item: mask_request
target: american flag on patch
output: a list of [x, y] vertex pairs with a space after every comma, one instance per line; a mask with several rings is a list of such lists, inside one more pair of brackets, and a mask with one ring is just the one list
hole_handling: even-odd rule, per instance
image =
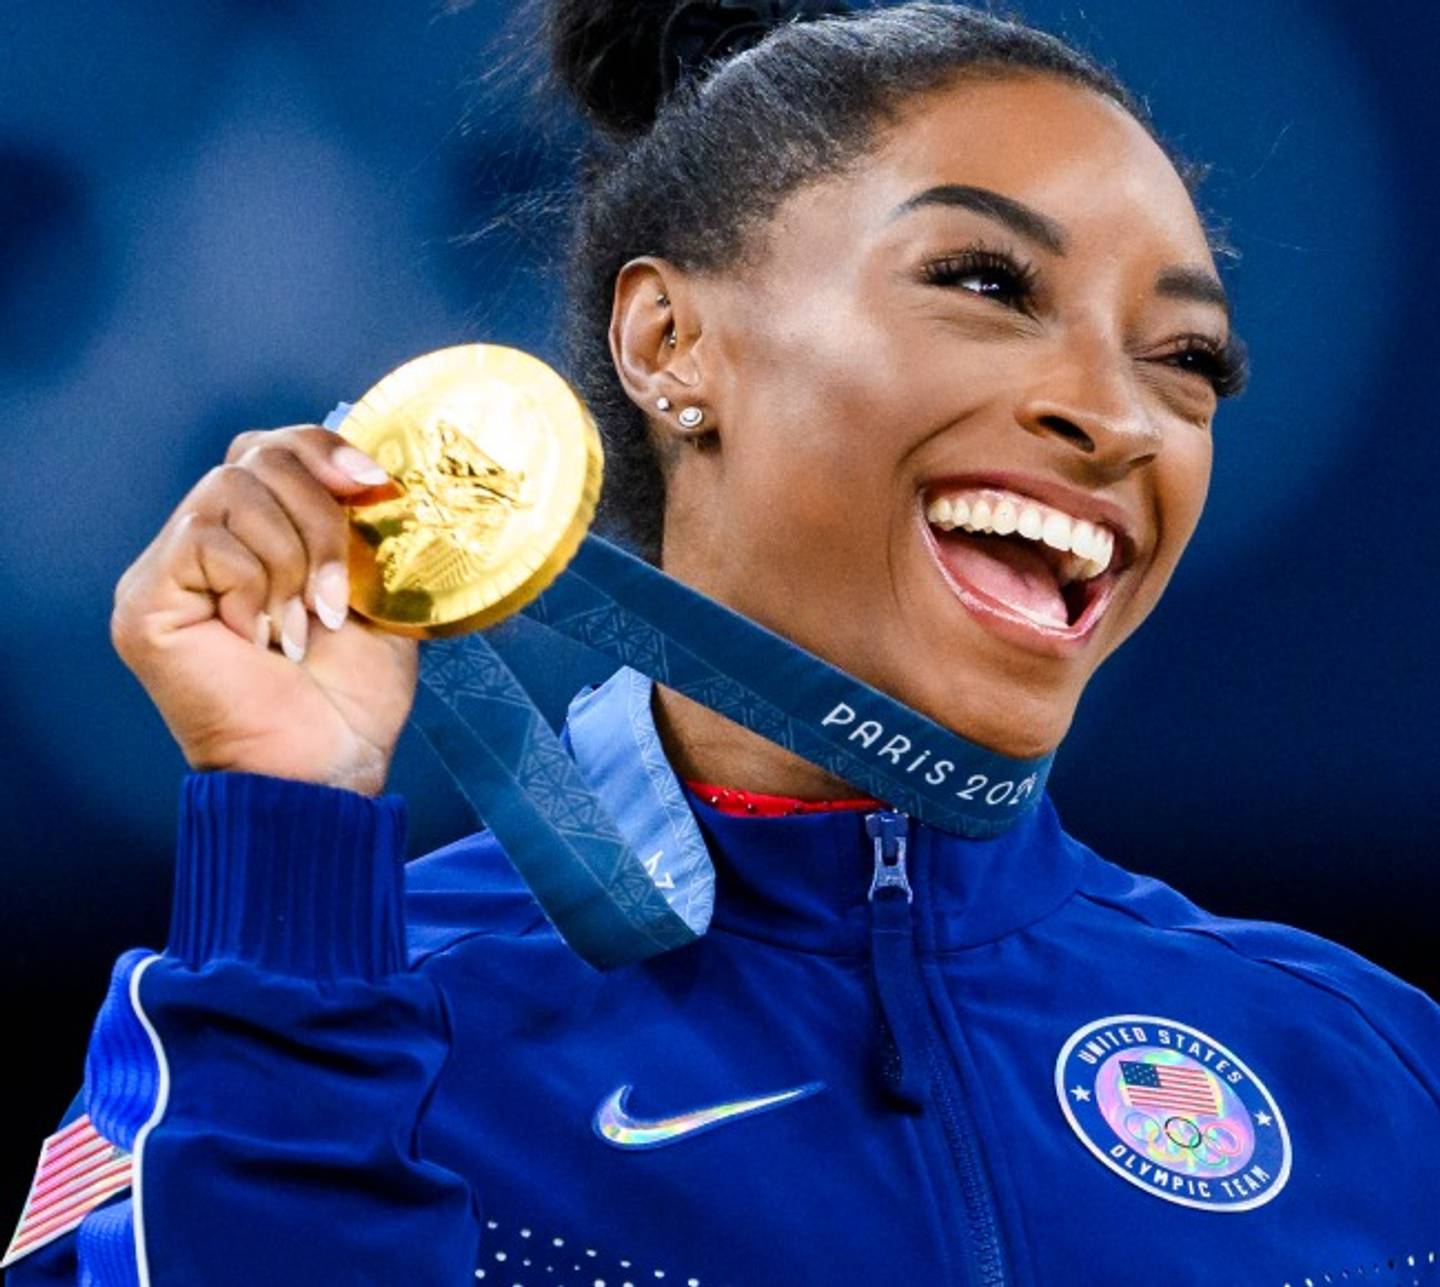
[[1214, 1083], [1206, 1070], [1200, 1067], [1121, 1060], [1122, 1079], [1119, 1089], [1127, 1105], [1140, 1108], [1155, 1108], [1193, 1117], [1205, 1114], [1218, 1115], [1221, 1107]]
[[90, 1211], [131, 1184], [132, 1155], [105, 1139], [95, 1129], [87, 1115], [83, 1115], [44, 1141], [29, 1195], [18, 1226], [0, 1267], [6, 1268], [33, 1251], [76, 1228]]

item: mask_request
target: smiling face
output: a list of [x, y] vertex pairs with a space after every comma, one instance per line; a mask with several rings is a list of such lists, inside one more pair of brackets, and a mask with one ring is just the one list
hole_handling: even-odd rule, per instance
[[[667, 570], [967, 736], [1013, 756], [1045, 753], [1063, 738], [1088, 677], [1154, 607], [1200, 517], [1210, 471], [1217, 359], [1230, 331], [1206, 237], [1182, 181], [1159, 147], [1126, 112], [1090, 91], [1049, 77], [963, 80], [915, 99], [851, 172], [796, 192], [781, 206], [756, 254], [729, 273], [689, 276], [653, 259], [628, 267], [618, 288], [615, 334], [622, 375], [647, 410], [664, 394], [675, 410], [653, 417], [661, 436], [674, 438], [678, 410], [698, 403], [715, 433], [699, 449], [670, 452], [663, 561]], [[653, 345], [672, 308], [679, 343]], [[673, 302], [657, 306], [656, 284]]]

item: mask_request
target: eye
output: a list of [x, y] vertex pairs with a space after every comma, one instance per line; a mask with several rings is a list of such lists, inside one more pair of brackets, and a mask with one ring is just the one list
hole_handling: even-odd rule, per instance
[[1207, 381], [1221, 399], [1241, 392], [1245, 384], [1247, 367], [1243, 346], [1237, 339], [1221, 342], [1209, 336], [1195, 334], [1182, 337], [1180, 348], [1159, 360]]
[[1035, 269], [1005, 251], [974, 246], [964, 250], [929, 260], [922, 266], [921, 277], [926, 284], [944, 287], [957, 287], [1008, 306], [1026, 309], [1033, 295]]

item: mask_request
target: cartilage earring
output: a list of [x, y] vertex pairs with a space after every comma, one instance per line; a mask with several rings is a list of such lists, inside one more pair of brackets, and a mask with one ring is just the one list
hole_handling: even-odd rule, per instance
[[657, 304], [664, 306], [669, 306], [670, 302], [668, 295], [662, 292], [657, 295], [656, 300]]
[[662, 412], [669, 411], [672, 405], [671, 400], [663, 396], [658, 399], [656, 404], [658, 409]]
[[677, 345], [677, 333], [672, 329], [668, 334], [666, 342], [668, 346], [673, 347]]
[[700, 407], [694, 406], [689, 406], [680, 411], [678, 418], [679, 424], [688, 429], [696, 428], [703, 422], [704, 414]]

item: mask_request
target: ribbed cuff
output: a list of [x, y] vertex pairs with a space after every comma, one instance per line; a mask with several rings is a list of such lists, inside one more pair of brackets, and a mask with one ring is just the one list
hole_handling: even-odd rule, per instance
[[395, 795], [375, 799], [344, 790], [264, 776], [218, 772], [187, 775], [181, 792], [176, 881], [168, 954], [194, 969], [215, 960], [241, 960], [270, 972], [317, 980], [344, 978], [377, 979], [402, 969], [406, 958], [403, 913], [403, 865], [406, 815], [404, 799]]

